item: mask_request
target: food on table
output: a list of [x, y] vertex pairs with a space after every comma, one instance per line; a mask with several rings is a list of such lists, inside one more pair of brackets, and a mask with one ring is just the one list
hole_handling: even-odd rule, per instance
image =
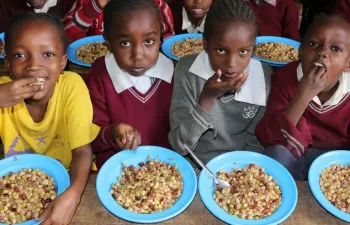
[[264, 218], [269, 216], [280, 206], [282, 197], [281, 189], [269, 174], [264, 173], [264, 169], [255, 164], [251, 164], [244, 168], [233, 169], [232, 173], [228, 173], [221, 170], [217, 173], [219, 179], [225, 180], [229, 182], [231, 186], [221, 190], [215, 190], [214, 195], [215, 200], [224, 210], [230, 214], [244, 219], [255, 220]]
[[279, 62], [292, 62], [298, 60], [298, 49], [290, 45], [279, 43], [269, 42], [267, 43], [263, 43], [256, 46], [255, 45], [254, 53], [255, 55], [264, 59]]
[[0, 223], [11, 224], [21, 223], [39, 216], [46, 204], [52, 201], [56, 196], [56, 189], [54, 183], [53, 178], [38, 169], [24, 169], [16, 173], [11, 172], [8, 174], [0, 178]]
[[182, 42], [176, 42], [172, 47], [172, 52], [176, 57], [181, 58], [184, 56], [194, 54], [200, 53], [203, 49], [202, 38], [187, 38]]
[[127, 210], [138, 213], [147, 214], [159, 212], [169, 208], [178, 200], [182, 193], [183, 187], [182, 175], [178, 170], [177, 165], [172, 166], [164, 162], [160, 162], [156, 159], [152, 161], [149, 157], [146, 163], [143, 162], [139, 163], [140, 168], [136, 168], [134, 165], [128, 166], [123, 165], [123, 169], [122, 176], [117, 178], [118, 183], [112, 185], [112, 188], [110, 192], [117, 203]]
[[349, 183], [350, 175], [350, 165], [346, 166], [340, 165], [335, 165], [329, 167], [322, 171], [320, 178], [320, 186], [323, 193], [328, 200], [336, 207], [346, 213], [350, 213], [350, 181]]
[[95, 43], [89, 43], [80, 47], [76, 49], [76, 58], [82, 62], [89, 64], [91, 64], [98, 58], [106, 55], [111, 52], [105, 42], [99, 42]]

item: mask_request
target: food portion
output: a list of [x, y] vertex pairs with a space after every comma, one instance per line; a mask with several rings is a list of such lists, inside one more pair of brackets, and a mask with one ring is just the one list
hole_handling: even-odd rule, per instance
[[298, 60], [298, 49], [292, 46], [280, 43], [268, 42], [269, 43], [264, 43], [256, 45], [253, 53], [257, 56], [264, 59], [279, 62], [292, 62]]
[[350, 181], [349, 183], [350, 177], [350, 165], [346, 166], [340, 165], [335, 165], [329, 167], [322, 171], [320, 178], [320, 186], [323, 193], [328, 200], [336, 207], [346, 213], [350, 213]]
[[97, 43], [90, 43], [82, 46], [76, 49], [76, 56], [79, 61], [89, 64], [92, 64], [98, 58], [106, 55], [111, 52], [105, 42], [99, 42]]
[[203, 49], [202, 38], [188, 38], [181, 42], [176, 42], [172, 47], [172, 52], [176, 57], [181, 58], [187, 55], [196, 54], [200, 53]]
[[143, 162], [139, 163], [139, 169], [132, 165], [128, 166], [123, 165], [123, 169], [122, 176], [117, 178], [118, 182], [112, 185], [112, 188], [110, 192], [113, 197], [119, 205], [128, 210], [136, 213], [149, 214], [159, 212], [170, 208], [181, 196], [183, 188], [182, 174], [178, 170], [176, 165], [172, 166], [166, 163], [160, 162], [156, 159], [152, 161], [149, 157], [146, 163]]
[[219, 179], [225, 180], [229, 182], [231, 186], [221, 190], [215, 190], [214, 194], [214, 198], [221, 208], [230, 214], [244, 219], [255, 220], [264, 218], [270, 216], [280, 206], [282, 198], [282, 193], [280, 188], [270, 175], [266, 174], [262, 168], [255, 164], [251, 164], [244, 168], [234, 169], [232, 172], [228, 173], [221, 170], [217, 174]]
[[30, 84], [27, 85], [29, 86], [39, 86], [44, 84], [46, 80], [45, 78], [39, 78], [41, 77], [37, 78], [39, 80], [37, 82]]
[[0, 223], [11, 224], [21, 223], [39, 216], [39, 215], [48, 203], [52, 201], [56, 196], [56, 189], [52, 178], [38, 169], [35, 170], [31, 169], [24, 169], [16, 173], [11, 172], [7, 175], [0, 177]]

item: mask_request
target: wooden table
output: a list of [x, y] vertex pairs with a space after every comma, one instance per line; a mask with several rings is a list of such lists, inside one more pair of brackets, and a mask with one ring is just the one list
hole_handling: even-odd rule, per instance
[[[334, 217], [322, 208], [313, 197], [309, 189], [307, 182], [297, 182], [299, 197], [297, 206], [294, 212], [282, 225], [345, 225], [346, 223]], [[95, 189], [96, 174], [91, 175], [80, 204], [71, 223], [73, 225], [110, 225], [114, 224], [123, 225], [128, 225], [135, 224], [120, 219], [111, 214], [103, 207], [98, 198]], [[201, 201], [198, 195], [197, 195], [190, 206], [182, 213], [176, 217], [167, 221], [162, 222], [161, 224], [176, 225], [223, 225], [223, 223], [209, 212]]]

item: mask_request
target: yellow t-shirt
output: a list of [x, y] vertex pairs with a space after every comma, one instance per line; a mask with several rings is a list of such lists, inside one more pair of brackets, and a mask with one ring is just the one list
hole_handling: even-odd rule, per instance
[[[63, 164], [65, 168], [69, 168], [72, 158], [71, 150], [90, 143], [96, 138], [100, 128], [92, 123], [93, 111], [88, 89], [80, 76], [72, 72], [66, 72], [60, 76], [53, 94], [49, 101], [46, 113], [43, 120], [39, 123], [35, 123], [30, 115], [24, 102], [22, 102], [14, 106], [0, 109], [0, 136], [3, 143], [5, 157], [8, 157], [19, 154], [32, 153], [46, 155], [58, 160]], [[8, 76], [0, 77], [0, 83], [4, 83], [12, 81]]]

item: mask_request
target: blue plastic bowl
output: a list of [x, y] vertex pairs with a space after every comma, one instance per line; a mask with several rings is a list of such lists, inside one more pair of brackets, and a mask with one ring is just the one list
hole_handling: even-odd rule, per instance
[[[301, 43], [297, 41], [286, 38], [273, 36], [260, 36], [256, 38], [256, 40], [255, 45], [271, 42], [285, 44], [295, 47], [297, 49], [299, 49]], [[285, 65], [289, 63], [287, 62], [278, 62], [264, 59], [253, 54], [253, 58], [254, 58], [271, 66], [276, 67], [280, 67]]]
[[[100, 200], [106, 209], [116, 216], [128, 221], [139, 223], [155, 223], [167, 220], [176, 216], [186, 209], [192, 201], [196, 193], [197, 185], [197, 179], [194, 170], [187, 160], [177, 153], [173, 151], [164, 148], [152, 146], [141, 146], [136, 151], [130, 150], [125, 150], [118, 153], [113, 156], [103, 165], [98, 174], [96, 184], [97, 193]], [[184, 188], [181, 196], [173, 206], [167, 210], [152, 214], [141, 214], [129, 211], [120, 206], [113, 198], [110, 193], [112, 184], [117, 183], [117, 177], [120, 177], [122, 172], [122, 163], [128, 166], [133, 164], [136, 168], [140, 162], [146, 162], [149, 155], [153, 159], [157, 158], [160, 161], [173, 165], [177, 165], [180, 173], [182, 173], [183, 177]]]
[[231, 172], [233, 168], [242, 168], [247, 166], [251, 163], [257, 164], [264, 169], [266, 173], [272, 176], [278, 183], [282, 191], [282, 201], [280, 206], [271, 216], [258, 220], [252, 220], [242, 219], [232, 215], [223, 210], [216, 202], [213, 197], [214, 187], [213, 179], [203, 170], [200, 175], [198, 186], [200, 196], [203, 202], [210, 212], [223, 221], [229, 224], [242, 225], [267, 225], [280, 224], [290, 216], [294, 210], [296, 206], [298, 198], [298, 193], [296, 183], [288, 171], [279, 163], [271, 158], [268, 157], [261, 154], [247, 151], [234, 151], [220, 155], [211, 160], [207, 165], [210, 170], [215, 173], [221, 170]]
[[91, 67], [91, 64], [88, 64], [81, 61], [76, 57], [77, 49], [78, 48], [82, 46], [90, 43], [103, 42], [104, 42], [104, 39], [102, 35], [98, 35], [94, 36], [91, 36], [80, 39], [70, 44], [67, 50], [67, 55], [69, 60], [74, 63], [85, 67]]
[[203, 38], [203, 35], [201, 34], [180, 34], [182, 35], [178, 35], [172, 36], [166, 39], [163, 43], [161, 48], [164, 54], [170, 58], [177, 61], [179, 60], [179, 58], [172, 54], [172, 46], [177, 42], [183, 42], [185, 39], [190, 38]]
[[323, 193], [320, 186], [320, 176], [323, 170], [327, 168], [336, 164], [345, 165], [350, 165], [350, 152], [345, 150], [336, 150], [321, 155], [313, 162], [309, 170], [308, 175], [308, 180], [310, 188], [314, 196], [319, 203], [329, 212], [340, 219], [350, 223], [350, 214], [344, 212], [340, 210], [330, 203]]
[[[0, 33], [0, 39], [1, 39], [3, 43], [5, 43], [5, 39], [4, 41], [5, 37], [5, 33], [3, 32], [4, 33]], [[4, 59], [4, 55], [0, 54], [0, 59]]]
[[[17, 172], [21, 170], [26, 168], [39, 169], [47, 174], [53, 178], [57, 191], [57, 195], [59, 195], [65, 191], [70, 185], [70, 179], [68, 173], [61, 163], [56, 160], [49, 157], [43, 155], [33, 154], [24, 154], [20, 155], [14, 156], [0, 160], [0, 177], [4, 176], [11, 172]], [[36, 225], [41, 223], [41, 221], [38, 222], [34, 220], [30, 220], [22, 223], [15, 224], [18, 225]], [[0, 225], [7, 225], [5, 224], [0, 222]]]

